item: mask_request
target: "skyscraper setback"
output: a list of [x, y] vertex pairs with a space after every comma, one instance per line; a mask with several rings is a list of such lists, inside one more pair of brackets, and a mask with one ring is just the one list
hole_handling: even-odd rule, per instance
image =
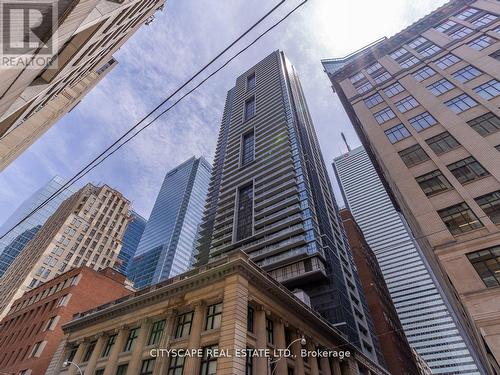
[[204, 219], [202, 223], [198, 259], [200, 264], [215, 260], [234, 249], [242, 249], [274, 278], [293, 290], [298, 289], [302, 299], [342, 331], [374, 361], [381, 357], [358, 277], [337, 211], [326, 170], [296, 71], [281, 51], [275, 51], [237, 78], [235, 87], [228, 91], [214, 162]]
[[[491, 0], [453, 0], [413, 24], [392, 37], [383, 39], [346, 57], [324, 60], [323, 64], [336, 92], [361, 140], [420, 245], [427, 259], [452, 296], [456, 295], [467, 309], [481, 337], [476, 341], [483, 347], [496, 371], [500, 372], [500, 213], [500, 82], [500, 2]], [[462, 370], [462, 365], [457, 360], [449, 364], [449, 372]]]
[[[41, 227], [46, 221], [57, 209], [62, 202], [76, 191], [71, 187], [67, 187], [42, 207], [32, 213], [32, 211], [45, 201], [49, 197], [64, 185], [64, 180], [58, 176], [54, 176], [49, 182], [39, 189], [23, 202], [9, 218], [5, 222], [0, 229], [0, 236], [4, 236], [0, 241], [0, 277], [3, 275], [11, 264], [27, 244], [36, 234]], [[29, 218], [25, 218], [30, 214]]]
[[210, 164], [202, 157], [198, 158], [192, 157], [167, 173], [165, 177], [135, 254], [128, 270], [128, 276], [134, 283], [136, 287], [145, 287], [187, 271], [191, 264], [193, 252], [196, 244], [199, 223], [202, 217], [211, 171]]

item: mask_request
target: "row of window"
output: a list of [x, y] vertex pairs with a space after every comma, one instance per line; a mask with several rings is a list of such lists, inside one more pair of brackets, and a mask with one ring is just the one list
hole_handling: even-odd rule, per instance
[[[461, 203], [438, 211], [438, 213], [450, 232], [454, 235], [458, 235], [469, 231], [483, 227], [482, 223], [466, 203]], [[490, 219], [496, 224], [500, 224], [500, 191], [496, 191], [475, 199], [476, 202]]]

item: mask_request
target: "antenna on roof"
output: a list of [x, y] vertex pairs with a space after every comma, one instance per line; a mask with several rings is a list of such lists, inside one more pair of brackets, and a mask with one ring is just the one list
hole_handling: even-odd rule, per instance
[[349, 145], [343, 132], [341, 132], [341, 136], [347, 148], [348, 152], [352, 151], [351, 150], [350, 146]]

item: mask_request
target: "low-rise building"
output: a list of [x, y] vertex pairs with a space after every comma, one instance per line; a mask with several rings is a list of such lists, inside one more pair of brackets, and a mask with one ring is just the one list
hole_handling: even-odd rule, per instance
[[71, 270], [27, 292], [20, 298], [14, 302], [12, 308], [0, 323], [0, 372], [10, 374], [41, 375], [45, 374], [52, 357], [58, 350], [63, 334], [61, 326], [71, 320], [76, 312], [84, 311], [115, 299], [122, 297], [131, 293], [131, 283], [121, 274], [110, 268], [106, 268], [98, 272], [87, 267], [79, 267]]
[[[169, 279], [119, 300], [77, 315], [74, 320], [63, 327], [65, 333], [64, 350], [58, 351], [47, 374], [77, 374], [79, 368], [86, 374], [150, 374], [228, 374], [325, 375], [370, 374], [385, 375], [389, 373], [349, 343], [340, 331], [303, 303], [286, 288], [263, 271], [241, 251], [235, 251], [219, 260]], [[287, 356], [282, 349], [291, 348], [291, 355]]]

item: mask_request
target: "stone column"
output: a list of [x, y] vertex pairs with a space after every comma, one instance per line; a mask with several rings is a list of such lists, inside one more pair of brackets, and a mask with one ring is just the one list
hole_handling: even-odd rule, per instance
[[[190, 349], [200, 349], [200, 339], [201, 333], [203, 329], [204, 319], [206, 307], [206, 303], [200, 300], [195, 303], [194, 308], [195, 306], [193, 320], [187, 348]], [[198, 374], [200, 365], [201, 358], [199, 358], [192, 356], [194, 357], [187, 357], [186, 360], [184, 374]]]
[[341, 370], [340, 361], [339, 359], [335, 358], [334, 357], [332, 361], [333, 375], [341, 375], [343, 374]]
[[151, 324], [151, 318], [146, 318], [142, 322], [137, 339], [132, 348], [132, 355], [128, 365], [127, 375], [135, 375], [139, 373], [141, 365], [144, 348], [149, 333], [149, 329]]
[[[255, 319], [254, 323], [255, 327], [256, 343], [256, 349], [261, 349], [263, 350], [267, 348], [266, 325], [266, 315], [262, 305], [256, 309], [255, 314]], [[260, 357], [255, 357], [255, 373], [260, 375], [261, 374], [268, 374], [268, 363], [269, 359], [263, 356], [258, 356]]]
[[103, 345], [106, 339], [106, 336], [102, 333], [101, 333], [97, 335], [97, 340], [92, 354], [85, 368], [84, 375], [93, 375], [95, 370], [97, 361], [100, 356], [102, 352]]
[[291, 350], [293, 355], [295, 355], [295, 373], [298, 374], [304, 374], [305, 372], [303, 359], [301, 355], [301, 351], [302, 347], [301, 340], [297, 340], [303, 336], [299, 333], [301, 332], [296, 331], [292, 336], [292, 341], [296, 340], [292, 345]]
[[358, 375], [359, 373], [357, 365], [353, 358], [344, 358], [340, 363], [341, 374], [344, 375]]
[[240, 275], [234, 275], [225, 279], [224, 284], [223, 307], [220, 331], [219, 349], [227, 350], [232, 357], [222, 357], [218, 359], [217, 368], [217, 374], [232, 375], [245, 375], [246, 371], [246, 358], [241, 356], [234, 356], [236, 349], [241, 351], [246, 349], [247, 326], [248, 300], [248, 281]]
[[[318, 357], [310, 356], [308, 358], [310, 369], [310, 371], [311, 375], [319, 375]], [[307, 339], [308, 340], [306, 346], [307, 350], [311, 352], [315, 351], [316, 348], [314, 344]]]
[[[83, 357], [87, 342], [83, 341], [82, 341], [78, 343], [78, 348], [74, 357], [72, 361], [78, 365], [80, 365], [81, 361]], [[75, 365], [71, 364], [67, 367], [68, 370], [66, 374], [69, 375], [73, 375], [77, 374], [78, 369]]]
[[115, 375], [117, 367], [119, 353], [123, 350], [124, 343], [128, 335], [129, 330], [127, 326], [122, 326], [114, 332], [117, 336], [114, 344], [112, 348], [105, 368], [104, 375]]
[[[168, 311], [162, 316], [166, 321], [164, 331], [161, 339], [157, 347], [159, 349], [168, 349], [171, 341], [175, 323], [177, 315], [177, 310], [173, 309], [173, 310]], [[164, 356], [160, 356], [156, 358], [153, 374], [167, 374], [167, 367], [168, 357]]]
[[319, 359], [321, 362], [321, 370], [323, 375], [332, 375], [331, 369], [330, 366], [330, 362], [328, 357], [320, 357]]
[[[280, 320], [274, 322], [274, 333], [275, 343], [276, 349], [286, 349], [287, 347], [285, 336], [285, 325], [282, 319], [278, 319]], [[283, 357], [278, 360], [278, 358], [272, 359], [277, 361], [275, 365], [275, 370], [273, 375], [287, 375], [287, 358]]]

